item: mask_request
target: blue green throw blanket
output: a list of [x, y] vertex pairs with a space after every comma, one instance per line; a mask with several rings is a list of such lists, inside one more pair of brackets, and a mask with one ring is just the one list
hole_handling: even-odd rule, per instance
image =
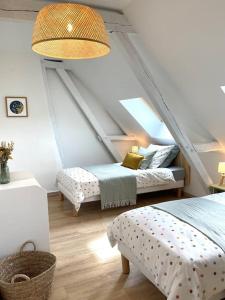
[[152, 207], [166, 212], [189, 224], [194, 227], [205, 235], [216, 244], [225, 252], [225, 205], [219, 203], [215, 201], [202, 198], [189, 198], [191, 199], [178, 200], [166, 202], [154, 205]]
[[136, 198], [137, 188], [136, 177], [133, 171], [118, 164], [108, 164], [106, 165], [99, 165], [84, 167], [84, 169], [96, 176], [98, 178], [99, 182], [101, 201], [101, 205], [102, 209], [104, 209], [129, 205], [136, 205]]

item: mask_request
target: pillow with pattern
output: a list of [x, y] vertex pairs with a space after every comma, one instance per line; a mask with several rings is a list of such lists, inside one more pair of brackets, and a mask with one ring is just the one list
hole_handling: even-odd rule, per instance
[[179, 147], [176, 145], [174, 145], [174, 146], [171, 150], [168, 156], [160, 166], [160, 168], [166, 168], [170, 166], [171, 164], [175, 159], [179, 153], [180, 151]]
[[151, 144], [148, 148], [148, 150], [156, 151], [156, 152], [153, 157], [149, 166], [149, 168], [159, 168], [166, 159], [170, 154], [171, 150], [173, 149], [175, 145], [164, 146]]

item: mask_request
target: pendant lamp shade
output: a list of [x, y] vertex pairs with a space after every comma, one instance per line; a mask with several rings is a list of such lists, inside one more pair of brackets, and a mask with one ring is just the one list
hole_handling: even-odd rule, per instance
[[37, 16], [37, 18], [34, 26], [32, 42], [32, 50], [39, 54], [53, 58], [66, 59], [80, 59], [93, 58], [103, 56], [110, 52], [109, 39], [102, 17], [94, 10], [88, 6], [72, 3], [61, 3], [57, 4], [50, 4], [41, 9]]

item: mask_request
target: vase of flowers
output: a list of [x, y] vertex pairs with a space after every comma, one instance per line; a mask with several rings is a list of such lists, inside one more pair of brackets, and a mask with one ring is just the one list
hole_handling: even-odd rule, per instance
[[13, 142], [7, 143], [3, 141], [0, 145], [0, 184], [5, 184], [10, 182], [10, 175], [9, 171], [8, 164], [7, 165], [9, 159], [13, 159], [11, 155], [14, 148], [14, 144]]

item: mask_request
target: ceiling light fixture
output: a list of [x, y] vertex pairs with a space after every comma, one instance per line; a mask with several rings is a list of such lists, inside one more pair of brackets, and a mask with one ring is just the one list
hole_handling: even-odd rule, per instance
[[110, 52], [109, 38], [105, 28], [104, 22], [101, 16], [93, 9], [87, 6], [73, 3], [61, 3], [57, 4], [50, 4], [41, 9], [37, 16], [37, 18], [34, 26], [32, 42], [32, 50], [41, 55], [54, 58], [65, 59], [83, 59], [100, 57], [105, 55]]

